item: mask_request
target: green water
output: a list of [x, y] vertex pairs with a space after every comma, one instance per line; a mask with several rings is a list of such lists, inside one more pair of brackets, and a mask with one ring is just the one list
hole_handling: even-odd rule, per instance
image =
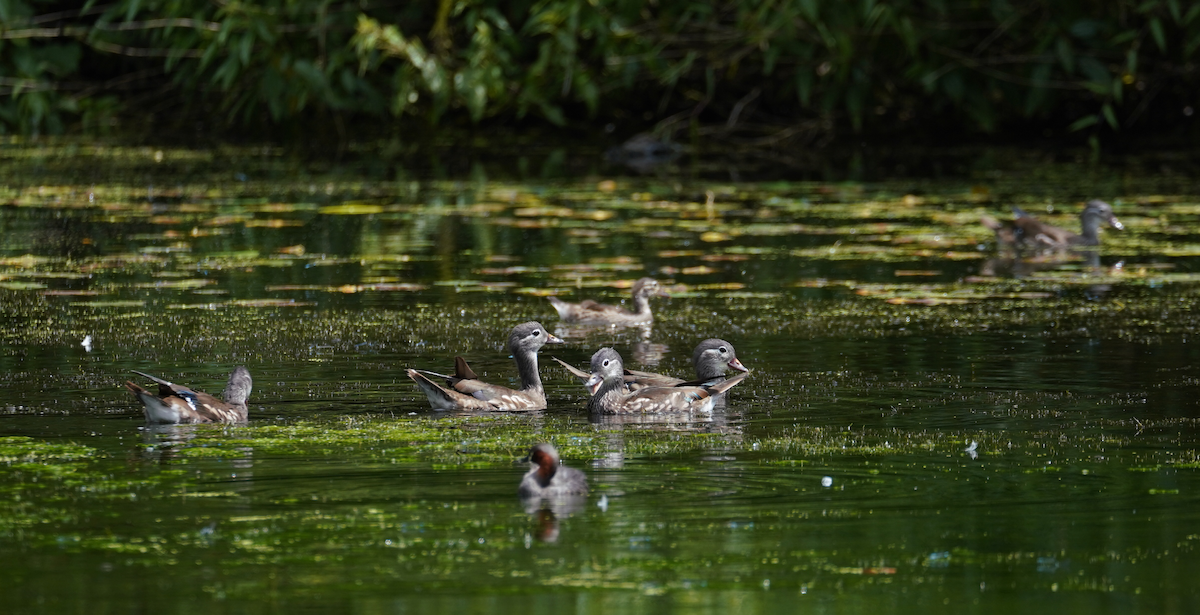
[[[0, 551], [5, 562], [3, 612], [829, 612], [1018, 611], [1190, 613], [1200, 608], [1200, 458], [1197, 440], [1197, 325], [1200, 192], [1176, 172], [983, 152], [938, 179], [723, 181], [706, 165], [633, 178], [590, 158], [531, 157], [514, 170], [477, 164], [459, 176], [377, 161], [317, 166], [262, 149], [194, 150], [12, 141], [0, 147]], [[687, 376], [692, 346], [711, 335], [730, 340], [752, 373], [713, 415], [591, 422], [579, 382], [545, 358], [541, 369], [550, 402], [544, 413], [498, 415], [435, 413], [403, 371], [407, 366], [446, 371], [460, 354], [489, 382], [514, 382], [516, 371], [502, 344], [511, 326], [531, 318], [570, 338], [550, 353], [581, 366], [598, 346], [614, 345], [631, 365]], [[248, 425], [149, 427], [122, 383], [135, 368], [217, 394], [231, 367], [248, 365], [255, 378]], [[1112, 201], [1127, 231], [1105, 229], [1100, 252], [1012, 261], [996, 250], [979, 214], [1003, 216], [1011, 202], [1070, 228], [1084, 198]], [[543, 294], [620, 301], [630, 280], [654, 275], [670, 289], [650, 330], [563, 330]], [[527, 510], [515, 494], [530, 443], [553, 441], [567, 464], [587, 471], [593, 493], [578, 510]]]

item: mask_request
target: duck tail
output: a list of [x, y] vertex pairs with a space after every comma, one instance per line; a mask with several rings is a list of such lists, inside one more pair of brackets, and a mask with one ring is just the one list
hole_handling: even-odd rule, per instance
[[409, 378], [415, 382], [426, 396], [432, 408], [436, 410], [453, 410], [457, 408], [454, 398], [444, 389], [435, 383], [426, 376], [417, 370], [413, 369], [407, 369], [406, 372]]
[[546, 297], [558, 314], [561, 321], [569, 319], [572, 305], [554, 296]]
[[454, 377], [458, 379], [468, 379], [473, 380], [478, 379], [478, 377], [469, 366], [463, 357], [459, 356], [455, 356], [455, 373]]

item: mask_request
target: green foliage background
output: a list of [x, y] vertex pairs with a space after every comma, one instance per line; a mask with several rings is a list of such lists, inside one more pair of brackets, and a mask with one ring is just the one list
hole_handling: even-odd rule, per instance
[[1171, 0], [977, 0], [739, 0], [711, 2], [688, 0], [444, 0], [402, 3], [319, 0], [120, 0], [77, 5], [39, 0], [0, 0], [0, 130], [32, 134], [105, 129], [128, 117], [171, 119], [198, 117], [231, 128], [310, 122], [388, 122], [403, 117], [428, 125], [540, 119], [554, 124], [614, 122], [676, 132], [777, 141], [841, 128], [864, 132], [997, 131], [1026, 128], [1072, 131], [1174, 132], [1190, 121], [1199, 83], [1200, 3]]

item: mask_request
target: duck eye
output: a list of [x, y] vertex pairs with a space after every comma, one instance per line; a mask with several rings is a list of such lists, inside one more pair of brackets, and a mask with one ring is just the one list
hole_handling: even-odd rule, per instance
[[603, 363], [604, 368], [609, 366], [611, 361], [610, 360], [605, 360]]
[[535, 337], [540, 336], [540, 330], [535, 330], [531, 335]]
[[728, 352], [727, 351], [726, 347], [722, 346], [717, 350], [722, 354], [726, 354]]

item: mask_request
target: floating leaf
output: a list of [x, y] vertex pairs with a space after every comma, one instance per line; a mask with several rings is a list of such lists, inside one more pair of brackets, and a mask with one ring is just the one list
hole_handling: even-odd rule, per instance
[[345, 204], [327, 206], [321, 207], [317, 212], [328, 215], [371, 215], [383, 213], [384, 209], [382, 206], [378, 205], [355, 203], [343, 203]]
[[533, 207], [519, 208], [512, 211], [513, 215], [521, 217], [570, 217], [574, 215], [574, 210], [563, 207], [555, 207], [543, 206], [541, 207]]
[[45, 284], [34, 282], [8, 281], [0, 281], [0, 288], [10, 290], [34, 290], [43, 289], [47, 287]]
[[42, 293], [45, 296], [96, 296], [102, 294], [100, 291], [94, 290], [47, 290]]
[[187, 289], [200, 288], [215, 283], [213, 280], [207, 279], [182, 279], [184, 280], [160, 281], [145, 283], [138, 283], [133, 285], [134, 288], [175, 289]]
[[73, 307], [109, 308], [141, 307], [145, 305], [145, 301], [135, 300], [113, 300], [109, 301], [71, 302], [69, 305]]
[[299, 307], [312, 305], [312, 303], [292, 300], [276, 299], [254, 299], [250, 300], [234, 300], [229, 302], [228, 305], [239, 307]]
[[244, 223], [246, 227], [255, 228], [274, 228], [301, 227], [308, 225], [305, 221], [298, 220], [276, 219], [253, 219], [248, 220]]
[[363, 286], [363, 290], [368, 290], [380, 292], [415, 292], [423, 290], [429, 287], [421, 284], [399, 283], [379, 283], [377, 284], [371, 284]]

